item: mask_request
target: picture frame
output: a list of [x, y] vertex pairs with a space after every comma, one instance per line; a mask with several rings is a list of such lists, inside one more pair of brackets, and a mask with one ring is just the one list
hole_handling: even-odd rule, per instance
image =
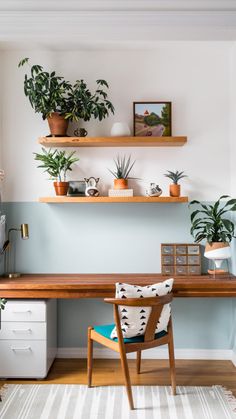
[[85, 193], [86, 188], [86, 184], [85, 180], [78, 180], [74, 181], [69, 181], [68, 197], [69, 196], [73, 196], [77, 197], [82, 196], [86, 196]]
[[148, 136], [159, 137], [167, 137], [172, 135], [172, 103], [168, 101], [158, 101], [152, 102], [146, 101], [144, 102], [133, 102], [133, 135], [135, 136], [150, 137]]

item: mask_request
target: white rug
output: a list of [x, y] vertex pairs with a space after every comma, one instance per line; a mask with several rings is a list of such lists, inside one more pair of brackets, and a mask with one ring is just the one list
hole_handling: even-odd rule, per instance
[[0, 403], [0, 419], [124, 419], [128, 418], [147, 419], [229, 419], [236, 418], [236, 414], [232, 411], [236, 407], [234, 397], [220, 386], [206, 387], [177, 387], [178, 396], [172, 396], [170, 387], [146, 386], [132, 386], [136, 411], [129, 410], [125, 388], [118, 386], [96, 387], [88, 389], [87, 386], [78, 385], [46, 384], [29, 384], [17, 385], [9, 384], [7, 388], [1, 389], [2, 399]]

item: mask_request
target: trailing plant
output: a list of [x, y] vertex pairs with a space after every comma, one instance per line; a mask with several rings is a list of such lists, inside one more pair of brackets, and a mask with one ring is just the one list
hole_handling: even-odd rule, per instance
[[163, 175], [171, 179], [174, 184], [178, 184], [178, 183], [181, 178], [188, 177], [188, 176], [184, 174], [184, 171], [178, 171], [178, 170], [174, 172], [175, 171], [170, 171], [168, 170], [166, 174]]
[[36, 167], [46, 169], [43, 171], [48, 173], [52, 179], [58, 180], [60, 182], [66, 180], [66, 175], [67, 171], [71, 171], [72, 170], [71, 166], [80, 159], [76, 158], [78, 157], [73, 157], [76, 151], [69, 153], [67, 156], [65, 151], [60, 151], [56, 149], [52, 151], [50, 148], [48, 152], [45, 148], [42, 148], [42, 154], [35, 153], [35, 160], [39, 161], [42, 163]]
[[7, 302], [8, 301], [4, 298], [0, 298], [0, 310], [4, 310], [5, 306]]
[[[33, 65], [30, 69], [30, 77], [25, 73], [24, 84], [24, 93], [29, 99], [31, 105], [35, 112], [42, 114], [43, 119], [50, 117], [53, 112], [57, 112], [62, 115], [67, 119], [73, 121], [77, 121], [81, 119], [88, 121], [93, 117], [100, 120], [100, 121], [108, 116], [110, 112], [114, 113], [114, 107], [111, 102], [107, 99], [107, 93], [102, 87], [109, 88], [108, 83], [102, 79], [96, 80], [97, 88], [94, 93], [89, 90], [84, 80], [77, 80], [74, 85], [64, 79], [64, 77], [56, 75], [55, 71], [50, 73], [44, 70], [41, 65]], [[18, 67], [22, 67], [29, 62], [29, 58], [24, 58], [19, 62]]]
[[189, 205], [197, 205], [200, 207], [191, 213], [191, 220], [192, 226], [190, 231], [194, 238], [196, 242], [200, 242], [201, 240], [206, 239], [208, 243], [217, 242], [231, 242], [232, 238], [235, 237], [235, 227], [233, 222], [229, 219], [225, 218], [225, 214], [229, 213], [232, 211], [236, 211], [236, 199], [231, 199], [226, 202], [222, 207], [221, 200], [230, 197], [227, 195], [223, 195], [216, 201], [214, 205], [204, 204], [196, 200], [191, 201]]
[[123, 158], [118, 155], [114, 160], [115, 166], [115, 170], [113, 171], [109, 169], [108, 169], [113, 176], [117, 179], [126, 179], [130, 178], [129, 175], [135, 163], [135, 161], [131, 162], [131, 156], [127, 157], [124, 154]]

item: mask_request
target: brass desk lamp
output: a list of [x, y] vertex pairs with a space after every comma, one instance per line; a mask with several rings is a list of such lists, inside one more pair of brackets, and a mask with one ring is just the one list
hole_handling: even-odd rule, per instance
[[8, 237], [6, 243], [4, 244], [5, 250], [5, 276], [9, 277], [10, 278], [16, 278], [21, 276], [21, 274], [16, 272], [12, 272], [10, 271], [11, 263], [11, 241], [10, 239], [12, 231], [21, 232], [21, 238], [24, 240], [29, 239], [29, 231], [28, 224], [21, 224], [20, 228], [10, 228], [8, 231]]

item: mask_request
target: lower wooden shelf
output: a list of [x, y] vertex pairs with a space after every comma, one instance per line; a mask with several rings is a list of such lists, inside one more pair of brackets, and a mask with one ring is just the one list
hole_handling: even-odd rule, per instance
[[110, 197], [106, 196], [92, 197], [82, 197], [60, 196], [54, 196], [50, 197], [43, 197], [39, 198], [39, 202], [46, 203], [184, 203], [188, 202], [188, 197], [183, 196], [179, 197], [171, 197], [167, 196], [157, 197], [137, 196], [131, 197]]

